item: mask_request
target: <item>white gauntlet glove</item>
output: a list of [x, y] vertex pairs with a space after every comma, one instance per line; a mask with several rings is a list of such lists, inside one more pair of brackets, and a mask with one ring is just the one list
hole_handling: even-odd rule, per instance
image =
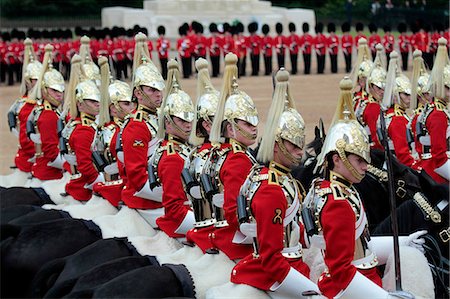
[[426, 241], [421, 237], [426, 234], [427, 234], [427, 230], [423, 230], [410, 234], [409, 236], [405, 237], [401, 237], [399, 240], [399, 244], [402, 246], [408, 246], [413, 247], [417, 249], [423, 253], [424, 252], [423, 245]]
[[39, 144], [43, 143], [41, 142], [41, 138], [40, 134], [31, 133], [30, 136], [30, 140], [31, 140], [35, 143]]

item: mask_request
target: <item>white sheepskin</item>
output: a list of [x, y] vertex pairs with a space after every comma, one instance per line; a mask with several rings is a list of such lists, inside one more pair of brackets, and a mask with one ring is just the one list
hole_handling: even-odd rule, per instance
[[[403, 290], [412, 293], [417, 299], [422, 298], [435, 298], [433, 279], [426, 257], [418, 249], [407, 246], [400, 246], [400, 252], [401, 270], [402, 286]], [[385, 274], [383, 278], [383, 288], [389, 291], [395, 290], [395, 267], [393, 255], [390, 255], [386, 264]]]
[[69, 213], [72, 218], [83, 219], [88, 220], [92, 220], [98, 217], [106, 215], [115, 215], [119, 211], [106, 200], [98, 196], [93, 195], [91, 199], [84, 204], [80, 205], [69, 205], [64, 207], [63, 210]]
[[30, 172], [24, 172], [18, 169], [14, 169], [12, 174], [6, 175], [0, 175], [0, 187], [10, 188], [11, 187], [25, 187], [25, 185], [27, 181], [30, 176]]
[[202, 257], [203, 253], [200, 248], [196, 246], [192, 247], [187, 246], [183, 246], [182, 248], [172, 253], [159, 255], [156, 257], [159, 263], [161, 264], [165, 263], [178, 264], [185, 264], [189, 262], [195, 261]]
[[271, 297], [265, 292], [256, 288], [247, 285], [239, 284], [235, 284], [228, 282], [224, 284], [216, 287], [211, 288], [206, 292], [205, 297], [207, 299], [219, 299], [223, 298], [236, 299], [258, 298], [263, 299], [267, 299]]
[[122, 207], [118, 213], [114, 215], [109, 215], [98, 217], [93, 220], [95, 224], [99, 226], [102, 232], [103, 238], [124, 237], [130, 237], [145, 236], [150, 237], [155, 235], [156, 231], [134, 210], [127, 207]]
[[42, 187], [49, 196], [52, 201], [56, 204], [72, 204], [74, 199], [70, 196], [65, 197], [61, 196], [61, 193], [65, 193], [65, 186], [66, 184], [69, 180], [69, 175], [68, 173], [64, 173], [63, 177], [61, 179], [53, 180], [42, 181], [41, 185], [36, 187]]
[[182, 248], [182, 244], [176, 240], [167, 236], [165, 233], [160, 232], [156, 232], [154, 236], [150, 237], [140, 236], [136, 237], [132, 237], [128, 239], [136, 249], [141, 255], [148, 255], [153, 256], [165, 254], [173, 253]]
[[310, 280], [317, 284], [319, 278], [325, 269], [325, 265], [323, 257], [320, 249], [316, 247], [311, 247], [307, 249], [303, 249], [303, 261], [309, 266], [310, 270]]

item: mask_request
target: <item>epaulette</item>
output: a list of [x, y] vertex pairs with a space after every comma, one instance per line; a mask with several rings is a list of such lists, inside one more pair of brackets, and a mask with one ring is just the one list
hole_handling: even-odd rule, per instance
[[232, 147], [233, 151], [233, 153], [245, 153], [245, 151], [244, 147], [240, 144], [236, 142], [231, 142]]
[[435, 99], [434, 104], [434, 105], [436, 108], [436, 110], [440, 111], [444, 111], [448, 108], [447, 107], [446, 103], [439, 99]]
[[51, 111], [52, 109], [53, 111], [52, 106], [49, 102], [45, 101], [44, 102], [43, 104], [44, 110]]
[[328, 195], [333, 193], [333, 190], [329, 187], [325, 187], [327, 188], [318, 188], [315, 190], [315, 194], [320, 197], [326, 197]]
[[166, 151], [168, 156], [171, 155], [175, 154], [176, 153], [175, 144], [172, 142], [168, 142], [166, 145]]
[[268, 184], [271, 185], [280, 185], [278, 178], [278, 176], [276, 172], [272, 170], [269, 170], [268, 173]]
[[31, 104], [35, 104], [38, 102], [36, 100], [32, 100], [28, 98], [25, 100], [25, 103]]
[[91, 116], [84, 113], [83, 112], [80, 118], [81, 118], [81, 122], [82, 126], [93, 126], [91, 127], [96, 128], [95, 122], [95, 118]]
[[133, 119], [136, 121], [142, 122], [144, 117], [144, 113], [141, 111], [135, 111], [137, 112], [133, 115]]
[[346, 196], [342, 191], [341, 185], [332, 183], [331, 185], [330, 183], [330, 187], [332, 191], [334, 199], [337, 200], [346, 200], [347, 198]]

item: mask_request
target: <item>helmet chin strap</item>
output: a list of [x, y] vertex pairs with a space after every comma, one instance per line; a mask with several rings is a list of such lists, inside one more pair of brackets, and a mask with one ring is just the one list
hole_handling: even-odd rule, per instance
[[257, 134], [252, 134], [242, 129], [234, 120], [232, 120], [230, 121], [234, 128], [243, 136], [247, 139], [251, 140], [255, 140], [257, 138]]
[[48, 93], [47, 88], [44, 88], [44, 92], [43, 97], [45, 97], [44, 101], [45, 100], [46, 100], [54, 106], [57, 107], [61, 105], [63, 103], [61, 103], [56, 99]]
[[170, 115], [167, 115], [166, 118], [176, 131], [180, 133], [182, 137], [183, 136], [187, 137], [189, 134], [190, 133], [185, 131], [176, 124], [175, 123]]
[[[136, 87], [139, 91], [141, 94], [143, 98], [143, 99], [150, 103], [154, 103], [153, 102], [149, 96], [142, 90], [140, 86], [138, 87]], [[146, 107], [153, 111], [155, 111], [158, 109], [155, 107]]]
[[344, 150], [343, 149], [338, 147], [337, 150], [337, 152], [339, 156], [343, 162], [344, 166], [348, 169], [355, 178], [360, 181], [364, 178], [364, 175], [360, 174], [354, 167], [350, 162], [347, 157]]
[[299, 158], [294, 157], [294, 155], [288, 151], [282, 139], [278, 137], [276, 140], [276, 142], [282, 153], [292, 164], [297, 165], [301, 162], [301, 157]]

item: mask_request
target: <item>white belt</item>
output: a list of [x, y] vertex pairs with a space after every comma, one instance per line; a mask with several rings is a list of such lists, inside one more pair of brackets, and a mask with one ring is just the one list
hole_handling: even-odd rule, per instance
[[70, 175], [70, 180], [75, 180], [81, 177], [82, 176], [81, 173], [76, 173], [78, 174]]

